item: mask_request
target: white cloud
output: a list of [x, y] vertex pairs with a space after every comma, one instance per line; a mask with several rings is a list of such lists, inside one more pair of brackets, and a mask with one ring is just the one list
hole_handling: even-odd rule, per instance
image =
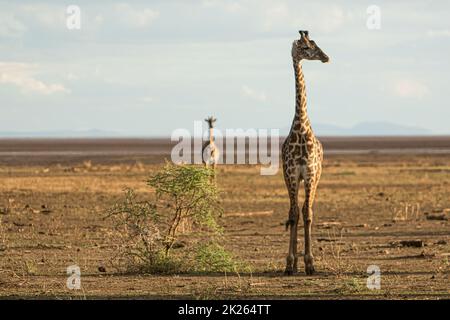
[[239, 13], [243, 19], [242, 22], [246, 24], [244, 30], [255, 27], [257, 31], [272, 32], [278, 32], [288, 30], [292, 27], [295, 31], [301, 28], [306, 28], [321, 32], [332, 32], [342, 27], [345, 23], [355, 19], [355, 15], [349, 8], [345, 8], [334, 4], [314, 2], [306, 3], [301, 3], [296, 0], [275, 1], [271, 0], [249, 0], [240, 2], [229, 0], [202, 0], [202, 7], [220, 9], [214, 14]]
[[79, 79], [79, 76], [71, 72], [69, 72], [68, 74], [67, 72], [66, 79], [70, 81], [77, 80]]
[[393, 87], [393, 91], [395, 95], [402, 97], [406, 97], [421, 98], [429, 94], [430, 91], [427, 85], [419, 81], [411, 79], [402, 79], [394, 82]]
[[130, 26], [138, 28], [142, 28], [150, 25], [153, 21], [159, 17], [159, 12], [148, 8], [140, 9], [136, 9], [126, 3], [116, 4], [115, 8], [116, 12], [119, 16], [122, 22]]
[[343, 26], [344, 24], [353, 20], [354, 16], [352, 12], [348, 10], [344, 11], [340, 6], [334, 5], [316, 4], [311, 6], [310, 10], [304, 11], [300, 11], [302, 14], [296, 19], [295, 13], [290, 13], [293, 15], [292, 22], [293, 20], [292, 27], [302, 25], [300, 26], [305, 26], [305, 29], [311, 28], [311, 30], [329, 33], [334, 32]]
[[43, 82], [39, 80], [34, 77], [35, 67], [28, 64], [23, 63], [7, 62], [0, 62], [0, 84], [10, 84], [19, 87], [22, 91], [27, 92], [34, 92], [47, 95], [60, 92], [63, 93], [68, 93], [71, 92], [61, 84], [48, 84]]
[[327, 4], [315, 3], [301, 4], [294, 2], [288, 4], [281, 2], [274, 3], [268, 2], [261, 6], [263, 27], [265, 31], [272, 31], [278, 28], [285, 28], [289, 26], [295, 29], [309, 29], [322, 32], [332, 32], [340, 28], [348, 21], [353, 20], [353, 15], [350, 10], [345, 11], [340, 6]]
[[346, 21], [353, 19], [353, 12], [347, 12], [346, 14], [342, 8], [332, 4], [328, 10], [321, 10], [325, 11], [324, 15], [320, 15], [316, 13], [317, 15], [312, 19], [318, 19], [313, 22], [318, 23], [315, 21], [320, 21], [321, 25], [318, 29], [327, 32], [331, 32], [336, 30], [342, 26]]
[[66, 11], [65, 13], [66, 6], [51, 5], [45, 4], [28, 4], [20, 6], [20, 12], [25, 13], [28, 19], [32, 19], [38, 22], [39, 24], [49, 28], [56, 28], [54, 27], [64, 28], [66, 24]]
[[148, 104], [151, 104], [155, 102], [155, 98], [151, 96], [144, 96], [146, 97], [142, 97], [140, 100], [140, 102]]
[[263, 26], [264, 30], [268, 31], [272, 29], [274, 26], [285, 23], [286, 21], [290, 19], [290, 16], [289, 11], [286, 5], [282, 3], [274, 5], [270, 6], [269, 6], [264, 9], [263, 22]]
[[202, 3], [203, 6], [208, 8], [209, 7], [218, 7], [228, 12], [234, 13], [242, 10], [242, 8], [243, 8], [241, 4], [235, 1], [212, 0], [203, 0]]
[[102, 24], [104, 22], [104, 18], [103, 15], [99, 14], [95, 16], [94, 19], [94, 23], [98, 25]]
[[242, 92], [244, 96], [248, 97], [261, 102], [265, 102], [267, 101], [267, 97], [265, 93], [263, 92], [259, 92], [252, 89], [245, 85], [243, 86], [242, 87]]
[[450, 37], [450, 30], [448, 29], [443, 29], [439, 30], [429, 30], [427, 33], [428, 36], [431, 37]]
[[13, 14], [1, 12], [0, 15], [0, 37], [12, 38], [21, 36], [26, 30], [26, 28], [24, 24], [16, 18]]

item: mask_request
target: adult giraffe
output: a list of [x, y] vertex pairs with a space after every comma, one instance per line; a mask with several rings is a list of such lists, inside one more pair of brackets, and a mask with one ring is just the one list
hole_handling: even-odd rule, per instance
[[295, 114], [290, 131], [282, 146], [282, 160], [284, 177], [290, 200], [289, 218], [286, 223], [286, 228], [290, 227], [290, 233], [289, 252], [287, 257], [285, 273], [290, 276], [297, 271], [297, 230], [299, 217], [298, 194], [299, 185], [303, 180], [305, 191], [305, 199], [302, 210], [304, 225], [305, 253], [304, 251], [305, 272], [309, 275], [314, 273], [314, 263], [311, 248], [311, 228], [313, 216], [312, 208], [314, 201], [316, 190], [321, 174], [323, 155], [322, 145], [313, 133], [307, 111], [305, 83], [301, 64], [303, 60], [319, 60], [325, 63], [329, 61], [329, 57], [319, 48], [313, 40], [309, 39], [308, 31], [299, 31], [301, 38], [293, 42], [292, 51], [293, 64], [295, 73], [296, 95], [296, 105]]

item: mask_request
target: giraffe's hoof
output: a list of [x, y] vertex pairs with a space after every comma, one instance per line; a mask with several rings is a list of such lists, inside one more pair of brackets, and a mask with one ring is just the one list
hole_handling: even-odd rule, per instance
[[311, 275], [315, 273], [314, 263], [314, 259], [312, 255], [305, 255], [304, 257], [305, 267], [305, 271], [307, 275]]
[[287, 266], [284, 272], [285, 275], [287, 276], [291, 276], [298, 273], [298, 271], [296, 267], [289, 267]]
[[285, 272], [284, 270], [284, 275], [288, 276], [292, 276], [294, 274], [294, 270], [292, 269], [288, 269], [286, 268]]
[[315, 273], [315, 269], [313, 265], [311, 264], [307, 265], [305, 265], [305, 273], [308, 275], [313, 275]]

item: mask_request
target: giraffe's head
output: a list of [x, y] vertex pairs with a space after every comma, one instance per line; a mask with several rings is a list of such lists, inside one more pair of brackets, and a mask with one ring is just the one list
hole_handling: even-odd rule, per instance
[[298, 62], [303, 59], [310, 60], [319, 60], [324, 63], [329, 62], [329, 58], [317, 45], [314, 41], [310, 39], [308, 31], [299, 31], [300, 35], [300, 39], [294, 41], [292, 47], [292, 56], [294, 61]]
[[205, 120], [208, 124], [209, 128], [213, 128], [214, 124], [215, 123], [217, 119], [211, 116], [205, 119]]

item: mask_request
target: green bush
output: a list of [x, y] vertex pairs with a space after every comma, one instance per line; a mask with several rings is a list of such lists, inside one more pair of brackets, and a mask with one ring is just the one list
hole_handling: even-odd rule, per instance
[[133, 189], [126, 189], [124, 199], [113, 206], [108, 212], [108, 217], [114, 220], [117, 231], [117, 254], [114, 260], [125, 263], [128, 269], [153, 273], [175, 273], [191, 271], [219, 272], [224, 271], [232, 271], [236, 269], [232, 257], [218, 242], [222, 236], [222, 229], [218, 224], [217, 220], [222, 213], [219, 198], [219, 194], [212, 169], [198, 166], [168, 164], [148, 179], [147, 183], [153, 190], [151, 199], [139, 201]]
[[216, 242], [210, 242], [208, 243], [201, 243], [197, 248], [195, 256], [195, 263], [194, 265], [195, 271], [206, 272], [237, 272], [237, 265], [232, 256], [229, 252], [225, 250], [223, 246], [222, 246]]
[[217, 233], [221, 231], [217, 224], [216, 219], [222, 212], [219, 202], [219, 198], [218, 191], [213, 179], [214, 175], [213, 169], [192, 166], [167, 164], [164, 169], [149, 178], [147, 184], [155, 190], [156, 194], [157, 202], [162, 204], [161, 209], [161, 216], [167, 217], [169, 227], [166, 232], [165, 237], [165, 250], [167, 255], [176, 241], [179, 233], [179, 229], [181, 225], [189, 226], [193, 225], [195, 230], [199, 230], [206, 227], [210, 232]]

